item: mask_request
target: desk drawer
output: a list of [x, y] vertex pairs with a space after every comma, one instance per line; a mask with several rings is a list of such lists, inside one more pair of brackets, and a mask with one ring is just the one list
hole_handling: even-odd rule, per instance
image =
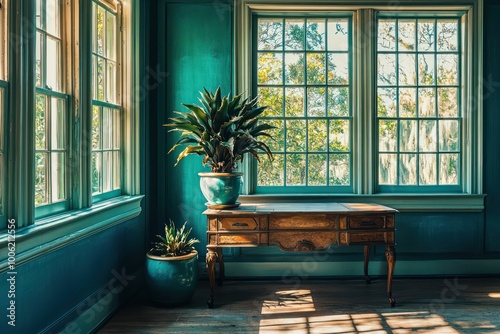
[[237, 216], [231, 217], [226, 217], [220, 216], [218, 217], [210, 218], [210, 222], [209, 227], [210, 231], [252, 231], [267, 230], [267, 217], [265, 216], [241, 217]]
[[380, 244], [378, 243], [387, 244], [394, 244], [395, 239], [394, 236], [394, 231], [369, 231], [363, 232], [340, 232], [340, 244], [343, 245], [368, 244]]
[[352, 216], [348, 218], [348, 229], [382, 229], [386, 227], [386, 216]]
[[338, 215], [320, 214], [272, 214], [269, 219], [269, 230], [285, 230], [296, 229], [300, 230], [315, 229], [324, 229], [329, 230], [334, 229], [338, 229]]
[[294, 252], [299, 251], [312, 251], [328, 249], [332, 244], [338, 244], [338, 233], [334, 231], [323, 231], [319, 232], [317, 231], [313, 232], [301, 231], [292, 232], [290, 231], [285, 232], [269, 232], [269, 245], [277, 245], [281, 250]]

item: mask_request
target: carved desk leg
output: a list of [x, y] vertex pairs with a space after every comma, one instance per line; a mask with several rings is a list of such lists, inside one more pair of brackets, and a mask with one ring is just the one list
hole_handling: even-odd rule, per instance
[[217, 258], [217, 249], [211, 248], [207, 248], [206, 261], [206, 267], [209, 281], [210, 289], [209, 300], [208, 298], [207, 303], [209, 308], [213, 308], [214, 300], [215, 278], [215, 265]]
[[217, 261], [219, 265], [219, 276], [217, 282], [219, 286], [222, 286], [225, 275], [224, 266], [224, 260], [222, 250], [221, 248], [217, 248], [216, 250], [217, 256]]
[[388, 265], [387, 291], [387, 294], [392, 308], [396, 305], [396, 301], [394, 297], [392, 295], [392, 282], [395, 264], [396, 262], [396, 254], [394, 246], [386, 246], [386, 251], [385, 253]]
[[371, 281], [371, 279], [369, 275], [368, 276], [368, 271], [369, 259], [371, 247], [370, 245], [365, 245], [364, 248], [364, 275], [366, 283], [369, 284]]

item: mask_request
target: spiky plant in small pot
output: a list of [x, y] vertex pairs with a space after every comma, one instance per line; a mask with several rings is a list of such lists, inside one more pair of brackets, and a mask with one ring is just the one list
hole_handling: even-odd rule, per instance
[[188, 239], [192, 229], [186, 230], [186, 226], [187, 222], [186, 221], [180, 229], [176, 229], [175, 224], [171, 219], [169, 224], [165, 224], [165, 236], [157, 235], [160, 240], [159, 242], [153, 242], [153, 247], [150, 251], [153, 255], [165, 257], [172, 257], [186, 255], [191, 253], [194, 249], [194, 243], [200, 243], [198, 239], [194, 238]]

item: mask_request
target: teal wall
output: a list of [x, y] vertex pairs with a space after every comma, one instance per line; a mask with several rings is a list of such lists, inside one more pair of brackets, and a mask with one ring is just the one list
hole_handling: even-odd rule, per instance
[[[226, 92], [232, 87], [232, 24], [233, 16], [232, 1], [177, 1], [159, 0], [156, 6], [157, 17], [151, 21], [151, 27], [157, 27], [155, 39], [151, 39], [151, 49], [156, 50], [150, 61], [168, 72], [168, 78], [158, 89], [150, 102], [157, 105], [155, 119], [151, 124], [158, 139], [155, 151], [158, 158], [150, 173], [157, 176], [158, 182], [154, 195], [158, 201], [155, 211], [160, 223], [170, 218], [179, 222], [188, 221], [193, 225], [195, 235], [203, 241], [197, 248], [201, 251], [200, 262], [204, 259], [206, 241], [203, 198], [199, 189], [197, 173], [203, 170], [200, 157], [189, 157], [173, 168], [176, 154], [166, 155], [175, 138], [161, 126], [172, 115], [171, 111], [182, 109], [181, 102], [196, 102], [197, 92], [204, 85], [213, 90], [219, 83]], [[483, 274], [500, 273], [500, 198], [499, 155], [500, 132], [497, 128], [500, 124], [500, 68], [498, 64], [500, 40], [497, 32], [496, 19], [500, 13], [500, 8], [492, 1], [486, 0], [484, 24], [485, 30], [485, 78], [493, 80], [493, 86], [485, 89], [484, 104], [484, 184], [487, 195], [485, 212], [458, 213], [440, 212], [405, 212], [397, 215], [397, 242], [398, 262], [395, 273], [400, 276], [419, 274], [431, 275], [456, 274]], [[278, 276], [282, 273], [275, 268], [286, 268], [289, 262], [297, 263], [310, 258], [309, 254], [286, 254], [273, 247], [254, 249], [225, 249], [225, 260], [233, 264], [228, 264], [228, 274], [236, 276]], [[353, 263], [357, 267], [362, 259], [360, 248], [339, 248], [322, 258], [323, 269], [319, 268], [309, 271], [313, 275], [346, 275], [354, 273], [346, 263]], [[383, 249], [375, 249], [372, 259], [381, 263], [383, 273]], [[153, 231], [158, 231], [161, 225], [153, 223]], [[355, 273], [362, 273], [360, 268]], [[345, 265], [337, 267], [340, 262]]]

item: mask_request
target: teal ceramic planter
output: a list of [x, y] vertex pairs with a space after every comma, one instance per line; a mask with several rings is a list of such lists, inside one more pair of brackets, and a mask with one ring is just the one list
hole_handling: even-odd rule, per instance
[[200, 188], [209, 205], [235, 205], [242, 188], [242, 173], [199, 173], [200, 179]]
[[198, 251], [194, 251], [187, 255], [176, 257], [160, 257], [147, 252], [146, 267], [146, 278], [150, 296], [154, 301], [167, 306], [172, 306], [182, 304], [188, 302], [191, 298], [197, 286], [199, 277], [198, 262]]

